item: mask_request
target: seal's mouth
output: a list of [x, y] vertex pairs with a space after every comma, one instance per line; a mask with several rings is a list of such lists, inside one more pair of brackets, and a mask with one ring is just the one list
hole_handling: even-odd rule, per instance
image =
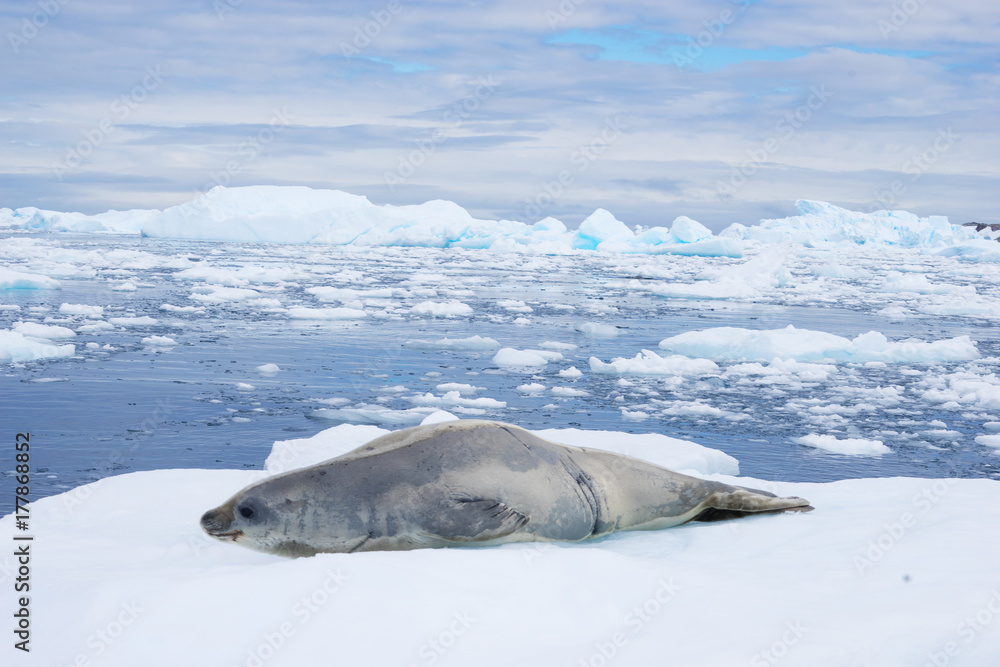
[[243, 536], [243, 531], [234, 529], [226, 532], [215, 532], [207, 531], [211, 536], [221, 540], [231, 541], [236, 542], [239, 537]]
[[224, 541], [235, 541], [243, 535], [243, 531], [238, 529], [231, 529], [233, 521], [231, 513], [214, 509], [207, 512], [203, 515], [200, 522], [204, 531], [211, 536]]

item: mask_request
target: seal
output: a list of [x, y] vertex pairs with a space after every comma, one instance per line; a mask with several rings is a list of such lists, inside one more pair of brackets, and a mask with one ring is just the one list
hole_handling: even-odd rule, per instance
[[687, 476], [629, 456], [553, 443], [514, 425], [494, 421], [462, 420], [412, 427], [384, 435], [344, 455], [253, 483], [201, 517], [201, 525], [210, 536], [268, 553], [296, 557], [319, 553], [406, 549], [535, 541], [580, 541], [626, 530], [659, 529], [694, 521], [713, 521], [755, 514], [813, 510], [807, 501], [798, 497], [780, 498], [770, 493]]

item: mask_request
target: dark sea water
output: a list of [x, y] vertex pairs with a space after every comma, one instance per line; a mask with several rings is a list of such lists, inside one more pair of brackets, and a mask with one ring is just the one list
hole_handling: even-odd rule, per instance
[[[721, 378], [689, 378], [669, 386], [662, 377], [628, 377], [629, 387], [618, 376], [591, 373], [588, 358], [632, 357], [672, 334], [720, 326], [766, 329], [792, 325], [852, 337], [874, 329], [893, 339], [913, 337], [928, 341], [969, 334], [988, 364], [1000, 354], [1000, 334], [991, 321], [964, 317], [923, 317], [891, 322], [845, 288], [828, 301], [801, 302], [776, 292], [745, 302], [666, 299], [629, 286], [628, 280], [651, 280], [647, 275], [631, 275], [631, 263], [644, 270], [658, 267], [688, 280], [703, 269], [723, 270], [739, 260], [703, 258], [541, 257], [429, 248], [361, 250], [223, 243], [168, 242], [134, 238], [57, 235], [5, 235], [0, 265], [58, 277], [60, 290], [0, 290], [0, 303], [21, 308], [0, 310], [0, 330], [26, 320], [77, 328], [88, 321], [58, 314], [61, 303], [103, 305], [104, 318], [151, 315], [158, 323], [77, 334], [74, 357], [0, 366], [0, 411], [6, 448], [0, 485], [11, 486], [14, 434], [31, 431], [34, 498], [51, 495], [112, 474], [163, 468], [261, 468], [274, 440], [306, 437], [340, 422], [317, 417], [317, 411], [364, 406], [395, 410], [413, 409], [415, 396], [440, 395], [439, 383], [462, 383], [484, 388], [467, 398], [488, 397], [507, 404], [476, 415], [535, 428], [565, 427], [668, 434], [725, 451], [740, 461], [741, 474], [773, 480], [825, 481], [859, 476], [1000, 477], [1000, 457], [973, 439], [995, 415], [984, 409], [949, 410], [922, 398], [925, 378], [965, 369], [969, 363], [843, 365], [826, 381], [786, 386], [743, 385]], [[504, 369], [492, 361], [494, 351], [463, 352], [407, 347], [405, 341], [477, 336], [493, 337], [505, 347], [536, 348], [546, 340], [574, 344], [563, 360], [532, 371]], [[179, 257], [185, 266], [210, 266], [237, 272], [243, 267], [276, 267], [296, 274], [290, 278], [231, 285], [279, 301], [250, 305], [246, 299], [205, 303], [191, 297], [207, 283], [176, 278], [181, 268], [167, 265]], [[397, 295], [362, 300], [370, 318], [327, 322], [290, 320], [283, 309], [296, 305], [333, 308], [341, 303], [320, 303], [306, 288], [320, 286], [403, 290]], [[798, 399], [855, 405], [854, 390], [892, 386], [901, 390], [901, 401], [866, 406], [830, 432], [787, 406]], [[821, 452], [792, 441], [801, 435], [826, 432], [883, 440], [893, 451], [881, 457], [844, 456]], [[473, 316], [447, 318], [412, 315], [409, 308], [426, 299], [440, 302], [456, 299], [472, 307]], [[695, 414], [662, 414], [655, 400], [696, 402], [718, 408], [739, 420]], [[584, 390], [583, 397], [527, 396], [515, 388], [531, 382]], [[617, 326], [616, 337], [595, 337], [576, 330], [585, 321]], [[202, 306], [202, 313], [173, 313], [159, 310], [163, 303]], [[622, 410], [653, 405], [644, 421], [624, 420]], [[177, 345], [157, 349], [141, 343], [149, 336], [169, 336]], [[504, 300], [523, 300], [532, 312], [520, 313], [498, 304]], [[806, 276], [808, 258], [797, 258], [790, 268], [793, 276]], [[556, 375], [573, 365], [584, 374], [575, 380]], [[254, 370], [267, 362], [282, 369], [271, 376]], [[126, 282], [136, 285], [133, 291], [111, 289]], [[859, 282], [854, 291], [865, 293], [872, 285]]]

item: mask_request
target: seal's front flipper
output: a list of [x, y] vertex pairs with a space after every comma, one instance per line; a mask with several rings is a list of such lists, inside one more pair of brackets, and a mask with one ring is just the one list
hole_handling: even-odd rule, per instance
[[471, 498], [450, 498], [443, 508], [432, 516], [423, 527], [422, 536], [432, 541], [439, 541], [443, 543], [468, 543], [483, 542], [505, 537], [515, 532], [529, 522], [528, 516], [495, 499]]

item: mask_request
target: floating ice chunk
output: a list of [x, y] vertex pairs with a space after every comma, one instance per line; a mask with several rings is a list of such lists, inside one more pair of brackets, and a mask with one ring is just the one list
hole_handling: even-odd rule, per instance
[[75, 332], [69, 328], [52, 325], [46, 325], [30, 322], [17, 322], [13, 325], [12, 330], [25, 336], [40, 339], [48, 339], [48, 340], [72, 338], [76, 336]]
[[891, 452], [890, 448], [884, 445], [882, 441], [857, 438], [838, 439], [832, 435], [809, 434], [793, 440], [797, 443], [837, 454], [859, 456], [880, 456]]
[[538, 345], [540, 348], [564, 352], [578, 348], [576, 344], [553, 341], [546, 341]]
[[436, 340], [408, 340], [404, 342], [403, 346], [418, 349], [447, 350], [474, 352], [485, 352], [499, 349], [502, 345], [493, 338], [476, 335], [471, 337], [458, 339], [445, 338]]
[[473, 309], [467, 304], [454, 300], [443, 302], [436, 302], [428, 300], [416, 305], [411, 308], [411, 312], [418, 315], [428, 315], [436, 317], [451, 317], [468, 316], [473, 314]]
[[575, 379], [583, 376], [583, 372], [574, 366], [569, 368], [558, 371], [557, 376], [562, 378]]
[[287, 315], [290, 319], [305, 320], [339, 320], [362, 319], [368, 317], [368, 313], [363, 310], [339, 307], [321, 308], [312, 308], [301, 306], [295, 306], [288, 309]]
[[82, 316], [88, 318], [99, 318], [103, 317], [104, 309], [102, 306], [78, 304], [63, 303], [57, 311], [61, 314], [75, 316]]
[[438, 391], [443, 393], [457, 391], [460, 395], [473, 394], [486, 389], [486, 388], [463, 383], [453, 383], [443, 383], [439, 384], [434, 388]]
[[799, 361], [865, 362], [874, 361], [918, 363], [973, 360], [979, 357], [976, 345], [967, 335], [930, 342], [913, 339], [891, 342], [881, 333], [872, 331], [850, 339], [824, 332], [796, 328], [790, 325], [783, 329], [755, 330], [733, 327], [723, 327], [688, 332], [664, 339], [659, 344], [660, 348], [690, 357], [701, 357], [719, 360], [746, 361], [767, 361], [777, 357]]
[[520, 300], [506, 299], [504, 300], [497, 301], [497, 306], [510, 312], [527, 313], [535, 312], [533, 308], [525, 304], [525, 302]]
[[59, 281], [43, 275], [15, 271], [6, 268], [0, 267], [0, 289], [58, 289], [60, 285]]
[[131, 292], [136, 291], [139, 289], [137, 285], [131, 282], [128, 281], [120, 283], [111, 286], [110, 289], [113, 291]]
[[945, 284], [931, 284], [925, 274], [903, 273], [891, 270], [886, 276], [884, 284], [878, 289], [883, 292], [896, 292], [926, 294], [952, 294], [972, 297], [976, 296], [976, 288], [970, 285], [964, 286]]
[[157, 348], [172, 347], [177, 345], [176, 341], [170, 337], [154, 335], [154, 336], [141, 338], [141, 342], [144, 346]]
[[913, 316], [913, 312], [905, 307], [899, 306], [888, 306], [877, 311], [876, 314], [887, 318], [891, 322], [901, 322]]
[[[557, 360], [562, 358], [562, 354], [540, 350], [519, 350], [512, 348], [501, 348], [494, 356], [492, 361], [500, 366], [511, 367], [538, 367], [546, 365], [551, 360]], [[554, 354], [559, 357], [550, 357]]]
[[538, 383], [529, 383], [527, 384], [523, 384], [516, 387], [516, 391], [523, 394], [535, 395], [543, 393], [546, 389], [545, 385]]
[[450, 391], [439, 397], [429, 393], [414, 396], [407, 399], [419, 406], [454, 407], [491, 409], [501, 409], [507, 406], [506, 402], [486, 397], [474, 398], [476, 399], [463, 398], [458, 391]]
[[972, 240], [965, 243], [960, 243], [940, 249], [935, 254], [942, 256], [956, 257], [964, 260], [984, 262], [1000, 262], [1000, 244], [995, 241], [981, 240]]
[[242, 266], [237, 269], [233, 269], [203, 265], [199, 265], [178, 272], [173, 275], [173, 279], [180, 280], [200, 281], [220, 285], [235, 287], [245, 286], [251, 283], [276, 283], [287, 281], [297, 280], [305, 275], [300, 269], [290, 267], [272, 266]]
[[836, 365], [799, 362], [793, 359], [787, 359], [774, 358], [766, 367], [758, 362], [737, 364], [729, 367], [721, 375], [725, 379], [735, 376], [795, 376], [799, 381], [812, 382], [821, 382], [826, 381], [831, 373], [835, 373], [837, 369]]
[[977, 295], [965, 294], [955, 298], [951, 296], [937, 296], [933, 295], [921, 300], [915, 306], [920, 313], [939, 316], [960, 316], [993, 319], [1000, 319], [1000, 306], [995, 298], [989, 298]]
[[255, 367], [255, 370], [259, 373], [263, 375], [273, 375], [279, 372], [280, 368], [277, 364], [271, 363], [267, 363]]
[[585, 322], [576, 327], [577, 331], [586, 335], [597, 338], [610, 338], [618, 336], [621, 332], [618, 326], [594, 322]]
[[310, 413], [311, 418], [361, 424], [380, 424], [396, 426], [410, 426], [419, 424], [425, 417], [437, 411], [435, 407], [418, 407], [402, 410], [395, 410], [372, 404], [360, 404], [350, 408], [322, 409]]
[[978, 444], [991, 447], [1000, 450], [1000, 435], [979, 435], [975, 437], [975, 442]]
[[553, 387], [551, 391], [554, 396], [563, 397], [580, 397], [589, 395], [589, 392], [585, 390], [577, 389], [570, 387]]
[[616, 358], [609, 363], [605, 363], [596, 357], [591, 357], [589, 363], [592, 372], [608, 374], [649, 375], [659, 375], [693, 377], [699, 377], [709, 375], [718, 375], [720, 371], [718, 365], [709, 359], [692, 359], [682, 355], [671, 355], [667, 357], [662, 357], [655, 352], [648, 350], [643, 350], [632, 359]]
[[649, 418], [651, 416], [648, 412], [640, 410], [631, 410], [631, 411], [624, 407], [620, 408], [623, 420], [628, 421], [643, 421]]
[[115, 328], [113, 324], [105, 321], [100, 321], [80, 326], [78, 328], [78, 333], [93, 333], [101, 331], [111, 330]]
[[871, 273], [865, 270], [842, 266], [842, 265], [830, 262], [831, 263], [822, 264], [815, 266], [811, 269], [812, 274], [818, 277], [824, 277], [840, 279], [856, 279], [871, 278]]
[[262, 294], [257, 290], [246, 288], [230, 287], [207, 284], [209, 285], [200, 286], [193, 288], [190, 298], [205, 303], [216, 304], [240, 301], [261, 298]]
[[983, 424], [983, 428], [988, 432], [995, 433], [1000, 432], [1000, 422], [996, 421], [990, 421], [992, 422], [987, 422]]
[[665, 407], [661, 410], [662, 414], [672, 416], [701, 417], [722, 417], [728, 414], [726, 411], [699, 401], [696, 400], [692, 401], [674, 401], [666, 402]]
[[163, 303], [159, 308], [161, 310], [166, 312], [183, 313], [192, 313], [201, 314], [205, 312], [203, 308], [196, 306], [178, 306], [167, 303]]
[[256, 387], [252, 384], [240, 382], [235, 383], [235, 387], [238, 391], [247, 392], [255, 391]]
[[1000, 380], [995, 373], [981, 374], [966, 370], [939, 376], [932, 376], [923, 380], [921, 384], [931, 386], [921, 394], [921, 398], [928, 402], [967, 408], [974, 407], [986, 410], [1000, 410]]
[[321, 301], [345, 301], [355, 299], [385, 299], [407, 295], [407, 290], [400, 288], [378, 288], [368, 289], [346, 288], [327, 286], [306, 287], [305, 292], [313, 295]]
[[652, 285], [649, 289], [653, 294], [670, 298], [705, 299], [750, 299], [759, 297], [763, 291], [786, 285], [791, 281], [791, 276], [784, 264], [792, 249], [786, 243], [763, 249], [757, 256], [738, 266], [729, 268], [711, 280], [688, 284], [672, 282]]
[[24, 335], [16, 331], [6, 330], [0, 330], [0, 362], [23, 362], [49, 358], [69, 357], [75, 354], [75, 345], [71, 344], [59, 345], [53, 345]]
[[108, 318], [108, 322], [114, 325], [121, 326], [137, 326], [137, 327], [154, 325], [158, 323], [158, 320], [149, 316], [127, 316], [123, 317], [118, 317]]
[[948, 429], [931, 429], [920, 433], [921, 436], [926, 438], [946, 440], [954, 441], [962, 438], [962, 434], [960, 432]]

